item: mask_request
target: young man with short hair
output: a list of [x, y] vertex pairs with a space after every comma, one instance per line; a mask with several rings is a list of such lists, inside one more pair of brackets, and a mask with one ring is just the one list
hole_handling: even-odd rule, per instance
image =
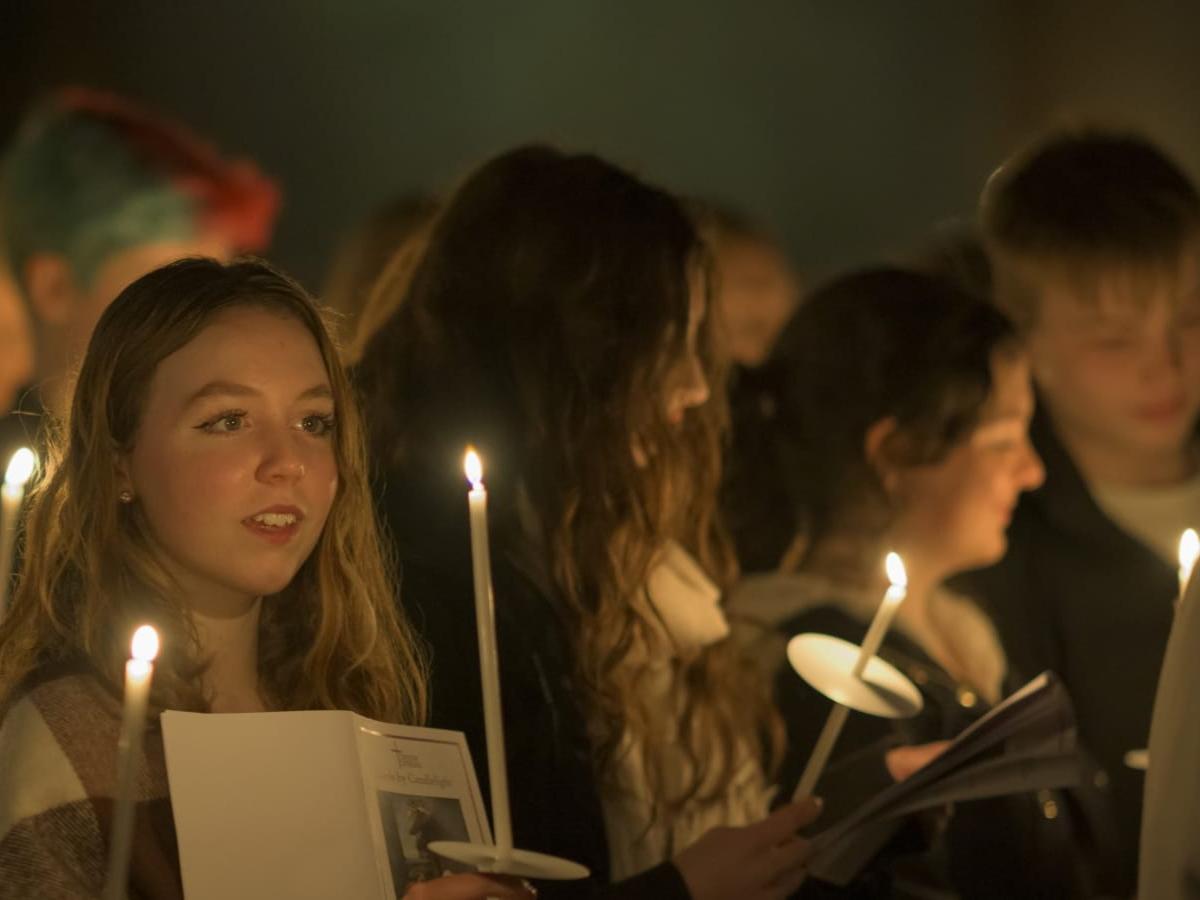
[[975, 577], [970, 588], [991, 607], [1015, 672], [1029, 676], [1048, 668], [1060, 674], [1075, 701], [1081, 745], [1100, 764], [1092, 780], [1107, 796], [1118, 848], [1101, 892], [1129, 897], [1135, 886], [1143, 778], [1123, 762], [1127, 752], [1146, 747], [1155, 688], [1169, 632], [1177, 590], [1175, 552], [1181, 530], [1200, 525], [1200, 481], [1195, 436], [1200, 407], [1200, 197], [1184, 173], [1152, 144], [1136, 136], [1098, 131], [1057, 133], [1005, 164], [987, 183], [981, 209], [983, 232], [993, 267], [994, 300], [1017, 321], [1027, 339], [1040, 402], [1032, 433], [1046, 468], [1046, 486], [1022, 500], [1011, 525], [1008, 554], [1002, 564]]

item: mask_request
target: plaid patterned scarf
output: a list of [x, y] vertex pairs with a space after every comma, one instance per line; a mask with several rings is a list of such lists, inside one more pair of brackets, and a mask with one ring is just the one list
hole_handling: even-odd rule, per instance
[[[41, 682], [11, 704], [0, 723], [0, 900], [37, 897], [63, 899], [99, 896], [103, 886], [114, 802], [121, 703], [91, 676], [71, 675]], [[169, 798], [161, 733], [152, 723], [146, 734], [145, 757], [135, 784], [137, 808], [129, 887], [130, 900], [182, 900], [177, 849]]]

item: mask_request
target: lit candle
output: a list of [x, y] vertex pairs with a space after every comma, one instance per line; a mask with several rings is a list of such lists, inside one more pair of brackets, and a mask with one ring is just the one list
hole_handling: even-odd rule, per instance
[[907, 575], [902, 559], [896, 552], [889, 552], [886, 558], [885, 567], [890, 584], [863, 641], [857, 661], [852, 671], [856, 677], [861, 677], [869, 661], [877, 652], [890, 628], [892, 622], [907, 594]]
[[1178, 557], [1179, 567], [1178, 571], [1179, 589], [1176, 603], [1182, 603], [1190, 578], [1198, 557], [1200, 557], [1200, 537], [1194, 529], [1188, 528], [1181, 535], [1178, 548]]
[[14, 550], [26, 485], [36, 467], [36, 458], [32, 450], [23, 446], [13, 454], [7, 467], [3, 485], [0, 489], [0, 554], [0, 576], [3, 580], [0, 590], [0, 619], [3, 619], [12, 584]]
[[495, 845], [498, 862], [504, 862], [511, 855], [513, 847], [507, 776], [494, 610], [494, 603], [487, 524], [487, 493], [482, 481], [482, 463], [477, 453], [469, 448], [464, 459], [464, 471], [471, 485], [469, 494], [470, 530], [478, 641]]
[[[891, 551], [886, 558], [886, 569], [890, 584], [868, 630], [851, 671], [852, 677], [861, 678], [871, 658], [875, 655], [882, 643], [900, 606], [907, 595], [907, 577], [901, 556]], [[849, 711], [846, 706], [835, 704], [825, 724], [794, 793], [794, 799], [798, 800], [812, 794], [826, 765], [846, 720]]]
[[103, 896], [105, 900], [125, 900], [133, 832], [135, 799], [135, 782], [141, 759], [145, 720], [154, 661], [160, 645], [157, 633], [150, 625], [143, 625], [135, 631], [131, 645], [131, 659], [126, 662], [123, 717], [118, 745], [117, 786], [111, 834], [108, 872]]

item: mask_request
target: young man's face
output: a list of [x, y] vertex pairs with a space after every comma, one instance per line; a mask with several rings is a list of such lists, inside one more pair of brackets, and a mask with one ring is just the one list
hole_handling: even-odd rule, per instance
[[1176, 280], [1125, 277], [1120, 272], [1098, 280], [1096, 296], [1083, 296], [1063, 280], [1046, 282], [1040, 291], [1037, 318], [1028, 337], [1035, 379], [1057, 427], [1070, 446], [1084, 445], [1108, 456], [1134, 460], [1182, 451], [1191, 440], [1200, 407], [1200, 260], [1188, 258]]

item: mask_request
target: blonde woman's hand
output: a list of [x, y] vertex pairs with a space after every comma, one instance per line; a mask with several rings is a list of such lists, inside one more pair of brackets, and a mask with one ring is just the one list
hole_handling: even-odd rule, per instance
[[537, 892], [530, 884], [522, 879], [500, 876], [477, 874], [454, 874], [428, 881], [413, 884], [404, 895], [404, 900], [491, 900], [535, 900]]
[[942, 754], [950, 745], [950, 741], [939, 741], [921, 745], [895, 747], [885, 753], [885, 765], [894, 782], [901, 782]]
[[809, 842], [797, 834], [799, 830], [816, 819], [821, 809], [820, 801], [812, 798], [781, 807], [761, 822], [745, 827], [723, 827], [712, 829], [674, 859], [693, 900], [784, 900], [797, 890], [804, 879], [806, 862], [809, 854]]

